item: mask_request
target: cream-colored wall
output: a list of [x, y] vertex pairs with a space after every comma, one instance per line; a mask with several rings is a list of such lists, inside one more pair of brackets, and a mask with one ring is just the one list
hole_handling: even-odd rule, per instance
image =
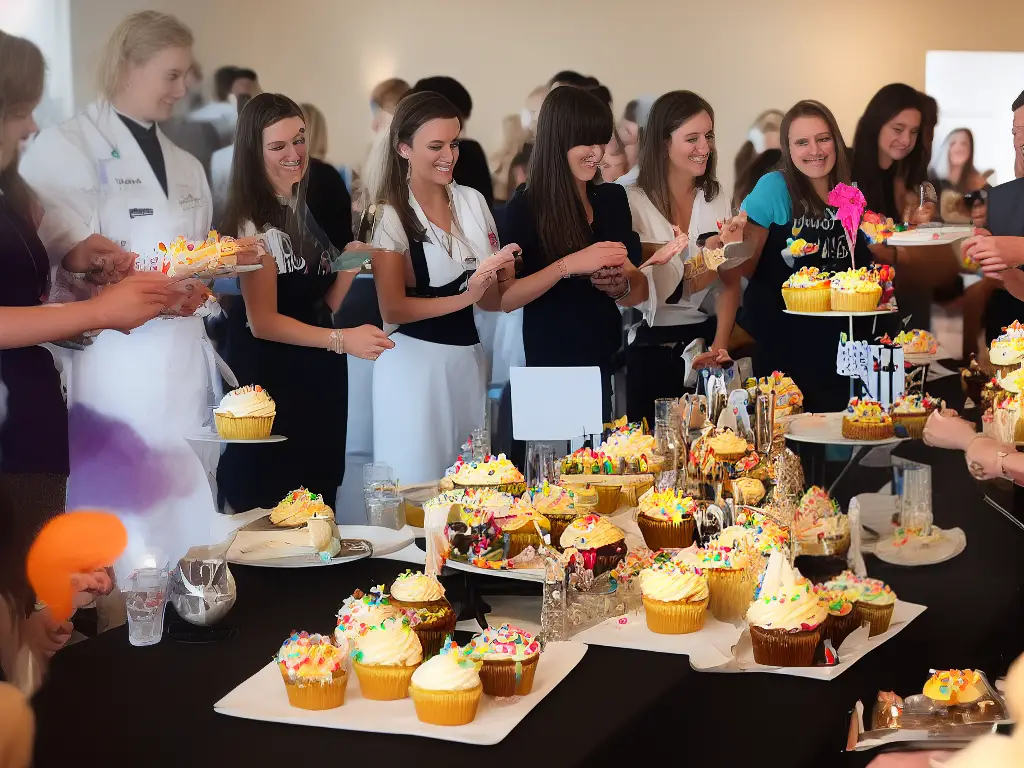
[[958, 0], [934, 0], [923, 5], [866, 0], [859, 3], [768, 0], [517, 0], [508, 3], [491, 0], [390, 0], [383, 2], [340, 0], [174, 0], [73, 0], [73, 54], [76, 67], [76, 98], [81, 105], [93, 95], [92, 80], [98, 49], [121, 16], [144, 7], [173, 12], [193, 28], [197, 38], [196, 55], [207, 73], [228, 62], [257, 69], [264, 88], [316, 103], [326, 114], [330, 129], [330, 157], [337, 162], [357, 162], [369, 140], [368, 95], [375, 82], [398, 75], [410, 81], [426, 75], [447, 74], [460, 79], [475, 98], [469, 132], [491, 152], [499, 146], [502, 116], [518, 112], [527, 93], [559, 69], [572, 68], [597, 77], [611, 89], [618, 110], [635, 95], [684, 88], [699, 92], [714, 105], [721, 154], [720, 177], [730, 189], [732, 159], [756, 114], [768, 107], [786, 108], [800, 98], [817, 98], [832, 107], [848, 140], [864, 106], [879, 86], [899, 80], [923, 88], [926, 50], [1019, 50], [1024, 17], [1022, 0], [989, 0], [971, 5]]

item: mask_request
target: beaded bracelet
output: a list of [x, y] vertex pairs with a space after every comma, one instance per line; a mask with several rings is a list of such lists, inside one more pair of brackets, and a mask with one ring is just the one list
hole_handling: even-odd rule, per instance
[[328, 350], [337, 354], [344, 354], [345, 349], [344, 336], [342, 329], [335, 329], [330, 334], [327, 348]]

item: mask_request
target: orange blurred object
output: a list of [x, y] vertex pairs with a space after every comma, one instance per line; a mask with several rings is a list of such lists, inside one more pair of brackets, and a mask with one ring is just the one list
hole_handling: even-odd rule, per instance
[[27, 558], [27, 577], [39, 600], [47, 604], [54, 618], [62, 623], [73, 614], [73, 596], [72, 575], [112, 565], [127, 546], [127, 531], [115, 514], [90, 510], [81, 510], [64, 514], [50, 520], [42, 529], [31, 546]]

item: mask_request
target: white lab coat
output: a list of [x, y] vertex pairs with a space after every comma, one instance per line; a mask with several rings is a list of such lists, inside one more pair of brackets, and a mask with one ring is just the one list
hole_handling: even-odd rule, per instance
[[[147, 550], [167, 557], [172, 565], [192, 545], [208, 542], [215, 507], [211, 486], [219, 453], [217, 444], [197, 444], [200, 454], [185, 439], [202, 431], [220, 389], [211, 346], [200, 318], [157, 318], [126, 335], [113, 331], [102, 332], [87, 350], [73, 354], [69, 382], [71, 465], [68, 501], [73, 508], [104, 502], [122, 517], [130, 534], [129, 550], [139, 557]], [[61, 255], [95, 231], [144, 256], [178, 235], [197, 240], [206, 237], [211, 221], [211, 195], [202, 165], [157, 129], [166, 166], [168, 190], [166, 195], [132, 134], [107, 102], [99, 101], [61, 125], [43, 130], [24, 155], [21, 173], [39, 195], [46, 210], [39, 234], [52, 254]], [[126, 461], [124, 443], [97, 440], [97, 436], [76, 428], [75, 410], [84, 406], [130, 427], [144, 443]], [[105, 483], [142, 486], [146, 477], [165, 486], [164, 494], [127, 496], [112, 504], [101, 486]]]

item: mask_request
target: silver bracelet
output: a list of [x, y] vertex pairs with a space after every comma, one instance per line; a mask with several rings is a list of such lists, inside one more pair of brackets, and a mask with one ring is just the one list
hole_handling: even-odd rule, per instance
[[344, 333], [342, 329], [336, 329], [331, 332], [328, 343], [327, 349], [332, 352], [340, 355], [345, 353]]

